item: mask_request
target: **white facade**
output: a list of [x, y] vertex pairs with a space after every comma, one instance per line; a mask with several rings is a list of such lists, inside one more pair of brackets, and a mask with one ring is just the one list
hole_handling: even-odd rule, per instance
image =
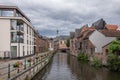
[[4, 56], [5, 51], [7, 54], [10, 52], [10, 27], [7, 26], [10, 26], [10, 20], [3, 19], [1, 20], [0, 18], [0, 25], [1, 23], [0, 28], [0, 56]]
[[52, 51], [53, 51], [52, 43], [49, 43], [49, 50]]
[[[17, 13], [16, 14], [16, 16], [2, 16], [1, 13], [2, 12], [0, 8], [0, 10], [0, 35], [1, 39], [0, 40], [0, 57], [4, 57], [4, 58], [6, 57], [15, 58], [27, 56], [34, 54], [34, 30], [30, 21], [24, 16], [17, 16]], [[19, 10], [18, 9], [17, 10], [15, 6], [13, 9], [16, 10], [15, 12]], [[14, 12], [13, 13], [15, 14]]]
[[90, 40], [96, 48], [95, 49], [95, 53], [102, 53], [102, 47], [107, 44], [116, 39], [115, 37], [107, 37], [100, 32], [96, 30], [90, 35], [89, 40], [90, 38]]

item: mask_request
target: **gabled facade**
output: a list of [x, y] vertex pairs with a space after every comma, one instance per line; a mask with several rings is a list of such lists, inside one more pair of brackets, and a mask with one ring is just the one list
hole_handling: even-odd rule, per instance
[[[113, 40], [117, 40], [115, 39], [120, 37], [120, 33], [119, 28], [117, 25], [112, 25], [106, 24], [106, 22], [102, 19], [99, 20], [94, 23], [93, 23], [91, 27], [87, 27], [83, 26], [80, 30], [81, 31], [74, 31], [76, 32], [74, 33], [79, 32], [79, 36], [78, 33], [76, 38], [76, 34], [73, 35], [75, 36], [71, 38], [70, 47], [70, 51], [73, 53], [71, 54], [77, 56], [77, 54], [81, 52], [87, 54], [89, 56], [89, 60], [93, 60], [94, 56], [95, 57], [102, 61], [103, 64], [107, 63], [106, 62], [106, 57], [104, 53], [103, 55], [103, 46], [104, 46], [109, 43], [113, 41]], [[76, 45], [78, 46], [75, 46]]]
[[96, 30], [89, 36], [89, 40], [96, 46], [95, 51], [95, 53], [100, 53], [98, 54], [102, 53], [102, 46], [103, 46], [116, 39], [116, 37], [114, 36], [110, 37], [108, 36], [104, 36], [106, 35], [97, 30]]

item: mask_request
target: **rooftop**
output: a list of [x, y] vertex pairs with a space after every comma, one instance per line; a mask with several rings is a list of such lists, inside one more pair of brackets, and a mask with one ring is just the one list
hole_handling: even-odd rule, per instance
[[4, 5], [0, 5], [0, 9], [12, 10], [10, 9], [16, 10], [24, 17], [30, 22], [30, 20], [20, 9], [16, 6], [12, 6]]
[[120, 37], [120, 31], [116, 30], [99, 30], [101, 33], [108, 37]]

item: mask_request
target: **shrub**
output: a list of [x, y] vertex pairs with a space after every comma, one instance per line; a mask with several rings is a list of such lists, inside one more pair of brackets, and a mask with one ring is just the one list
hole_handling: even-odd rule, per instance
[[81, 53], [79, 53], [77, 57], [79, 61], [88, 61], [88, 57], [87, 54]]
[[18, 67], [22, 66], [22, 62], [18, 61], [17, 62], [13, 64], [14, 69], [15, 68], [20, 68]]
[[108, 68], [113, 71], [120, 71], [120, 57], [117, 55], [111, 53], [111, 54], [108, 55]]
[[31, 62], [35, 60], [32, 58], [30, 58], [26, 61]]
[[120, 54], [120, 41], [112, 41], [111, 45], [110, 43], [109, 49], [108, 49], [110, 53], [119, 54]]
[[97, 68], [103, 67], [102, 66], [102, 64], [100, 60], [96, 58], [93, 58], [93, 61], [91, 61], [91, 65]]

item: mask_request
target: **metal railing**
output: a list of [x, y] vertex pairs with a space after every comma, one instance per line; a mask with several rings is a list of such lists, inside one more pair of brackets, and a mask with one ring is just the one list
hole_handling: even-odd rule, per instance
[[27, 71], [27, 70], [32, 68], [39, 64], [41, 64], [41, 65], [46, 63], [47, 60], [48, 62], [48, 60], [51, 55], [52, 54], [47, 53], [45, 54], [42, 55], [42, 54], [31, 57], [28, 58], [23, 60], [24, 61], [18, 61], [14, 63], [4, 65], [1, 67], [0, 68], [0, 80], [10, 80], [16, 76], [17, 75], [19, 75], [19, 77], [21, 72], [22, 74], [20, 75], [24, 74], [22, 73]]

